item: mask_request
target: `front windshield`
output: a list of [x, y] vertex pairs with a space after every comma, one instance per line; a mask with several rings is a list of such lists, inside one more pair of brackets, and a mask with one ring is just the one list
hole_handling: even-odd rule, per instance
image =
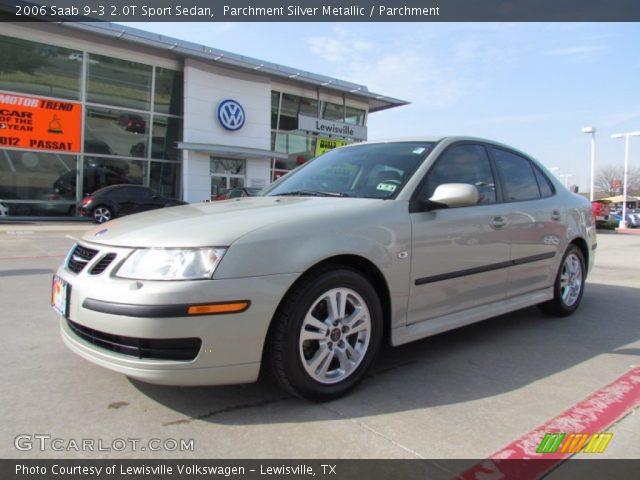
[[267, 196], [290, 195], [298, 195], [337, 196], [386, 199], [395, 197], [433, 146], [434, 142], [395, 142], [357, 145], [333, 150], [309, 162], [264, 190], [262, 194]]

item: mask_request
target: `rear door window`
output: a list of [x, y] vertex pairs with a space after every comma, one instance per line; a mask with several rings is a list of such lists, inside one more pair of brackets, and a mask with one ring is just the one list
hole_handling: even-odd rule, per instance
[[532, 164], [528, 159], [514, 153], [498, 148], [493, 147], [492, 151], [504, 188], [503, 196], [505, 200], [509, 202], [539, 199], [541, 196], [540, 192]]

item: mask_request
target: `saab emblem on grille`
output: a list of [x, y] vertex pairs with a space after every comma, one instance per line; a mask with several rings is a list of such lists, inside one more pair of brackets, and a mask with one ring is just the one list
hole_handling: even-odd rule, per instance
[[107, 234], [108, 229], [102, 229], [94, 234], [94, 237], [98, 237], [104, 235], [106, 232]]
[[243, 108], [236, 100], [228, 99], [223, 101], [218, 105], [217, 112], [217, 118], [223, 128], [230, 131], [237, 131], [244, 125], [245, 119], [245, 113]]

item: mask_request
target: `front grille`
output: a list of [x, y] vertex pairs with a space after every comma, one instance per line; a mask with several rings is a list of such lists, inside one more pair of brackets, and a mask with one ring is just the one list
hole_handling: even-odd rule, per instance
[[68, 263], [67, 267], [70, 271], [74, 273], [78, 273], [82, 271], [85, 267], [95, 256], [99, 251], [92, 249], [78, 245], [77, 244], [70, 254]]
[[94, 345], [113, 352], [142, 359], [173, 360], [189, 361], [195, 359], [201, 348], [202, 340], [198, 338], [152, 339], [139, 338], [115, 335], [102, 332], [78, 324], [67, 319], [68, 326], [77, 336]]
[[92, 268], [89, 273], [92, 275], [97, 275], [103, 273], [106, 269], [116, 257], [116, 253], [108, 253], [101, 258]]

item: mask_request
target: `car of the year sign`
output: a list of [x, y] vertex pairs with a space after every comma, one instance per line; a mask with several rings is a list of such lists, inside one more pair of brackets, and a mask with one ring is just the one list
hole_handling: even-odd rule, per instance
[[338, 148], [308, 162], [262, 191], [259, 196], [218, 202], [187, 205], [116, 219], [83, 234], [54, 276], [52, 303], [60, 314], [61, 337], [71, 350], [96, 364], [146, 382], [169, 385], [215, 385], [254, 382], [263, 368], [287, 391], [307, 399], [326, 400], [342, 396], [364, 378], [383, 342], [399, 345], [536, 304], [547, 314], [566, 317], [578, 309], [596, 250], [595, 223], [590, 202], [564, 188], [543, 166], [522, 152], [488, 140], [465, 137], [448, 137], [388, 142], [366, 142]]

